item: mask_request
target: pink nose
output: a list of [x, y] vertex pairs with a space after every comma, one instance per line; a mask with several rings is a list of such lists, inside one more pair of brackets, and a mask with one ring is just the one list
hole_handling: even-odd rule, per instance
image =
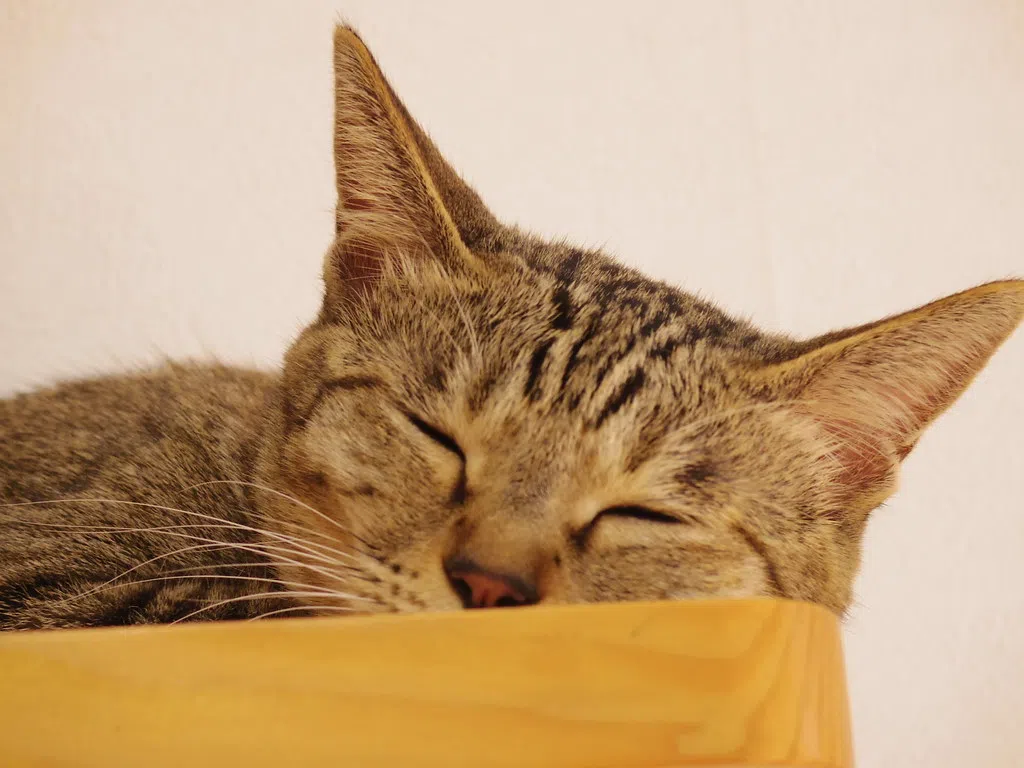
[[488, 572], [469, 565], [456, 565], [448, 571], [448, 577], [454, 589], [467, 609], [522, 606], [537, 602], [534, 590], [517, 579]]

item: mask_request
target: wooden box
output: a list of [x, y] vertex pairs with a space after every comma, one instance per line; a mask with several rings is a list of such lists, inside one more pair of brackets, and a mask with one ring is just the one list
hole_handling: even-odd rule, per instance
[[0, 766], [248, 766], [462, 766], [647, 768], [675, 766], [852, 766], [852, 748], [838, 618], [817, 606], [778, 600], [732, 600], [526, 608], [342, 619], [300, 619], [132, 628], [0, 634]]

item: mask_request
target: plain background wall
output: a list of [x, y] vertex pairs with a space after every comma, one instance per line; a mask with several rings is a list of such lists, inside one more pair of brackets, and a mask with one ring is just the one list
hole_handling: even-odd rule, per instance
[[[316, 312], [320, 259], [332, 235], [330, 32], [340, 14], [359, 25], [405, 102], [500, 215], [544, 233], [605, 247], [623, 259], [773, 328], [804, 336], [873, 319], [988, 280], [1024, 272], [1024, 5], [1014, 0], [806, 2], [435, 2], [0, 0], [0, 389], [7, 393], [61, 377], [115, 370], [169, 356], [215, 355], [234, 362], [273, 366], [293, 333]], [[1024, 332], [1010, 341], [959, 404], [936, 424], [904, 465], [903, 490], [874, 517], [847, 640], [858, 754], [862, 766], [1024, 766], [1024, 503], [1021, 492], [1024, 397]]]

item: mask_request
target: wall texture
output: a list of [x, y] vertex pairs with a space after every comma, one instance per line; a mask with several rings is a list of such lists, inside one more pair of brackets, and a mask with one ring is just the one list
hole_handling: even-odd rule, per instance
[[[332, 232], [330, 28], [340, 15], [358, 24], [408, 105], [500, 215], [545, 233], [605, 247], [638, 267], [704, 294], [770, 328], [806, 335], [874, 319], [982, 281], [1024, 272], [1024, 8], [1013, 0], [862, 0], [856, 3], [774, 2], [378, 2], [350, 0], [148, 0], [0, 0], [0, 389], [7, 393], [53, 379], [146, 364], [162, 356], [215, 355], [234, 362], [270, 365], [317, 306], [319, 261]], [[874, 519], [847, 640], [861, 766], [1024, 766], [1024, 528], [1021, 437], [1024, 426], [1024, 334], [1018, 334], [906, 461], [901, 492]]]

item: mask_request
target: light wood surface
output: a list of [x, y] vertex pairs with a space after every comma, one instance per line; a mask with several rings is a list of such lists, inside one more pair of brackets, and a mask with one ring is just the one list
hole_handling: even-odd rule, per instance
[[787, 601], [755, 600], [633, 604], [500, 610], [345, 619], [314, 619], [0, 635], [0, 766], [438, 766], [576, 766], [624, 768], [706, 765], [852, 766], [850, 731], [838, 620], [821, 608]]

